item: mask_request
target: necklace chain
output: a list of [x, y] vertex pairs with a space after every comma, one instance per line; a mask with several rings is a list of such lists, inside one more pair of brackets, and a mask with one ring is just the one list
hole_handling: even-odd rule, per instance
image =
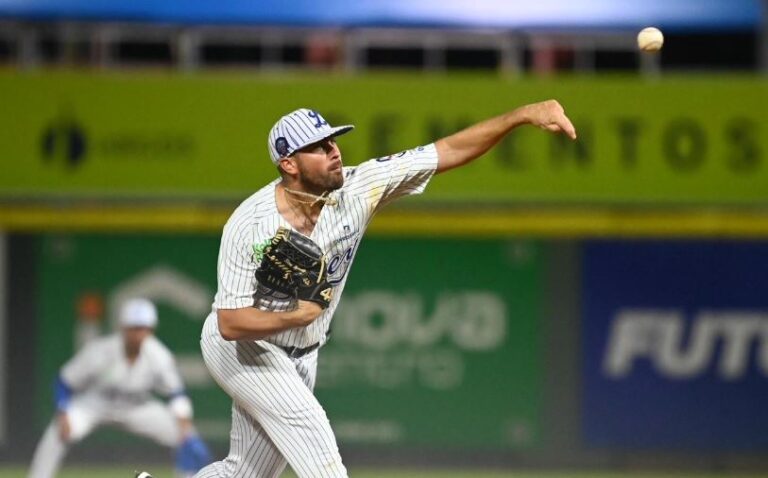
[[317, 195], [310, 193], [302, 191], [294, 190], [287, 187], [283, 186], [283, 189], [287, 192], [293, 195], [300, 196], [307, 198], [312, 199], [311, 201], [302, 201], [297, 199], [296, 201], [301, 203], [313, 205], [320, 202], [333, 206], [337, 205], [337, 200], [329, 196], [329, 191], [325, 191], [322, 195]]
[[289, 189], [284, 187], [284, 197], [289, 207], [293, 212], [294, 216], [298, 219], [300, 217], [303, 222], [305, 228], [315, 227], [317, 221], [311, 217], [299, 211], [299, 209], [294, 205], [292, 201], [295, 201], [302, 204], [313, 204], [318, 201], [303, 201], [296, 199], [289, 198], [285, 191], [285, 190]]

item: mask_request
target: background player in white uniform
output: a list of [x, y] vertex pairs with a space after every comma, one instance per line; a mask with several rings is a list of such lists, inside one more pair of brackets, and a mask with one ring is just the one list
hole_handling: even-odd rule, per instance
[[[330, 323], [344, 287], [347, 274], [363, 234], [374, 213], [399, 196], [421, 193], [434, 173], [456, 168], [482, 155], [518, 125], [532, 124], [553, 132], [563, 132], [575, 140], [575, 129], [559, 104], [552, 101], [528, 105], [477, 124], [434, 143], [363, 163], [356, 167], [343, 167], [335, 137], [351, 130], [352, 126], [331, 127], [318, 112], [302, 108], [282, 117], [270, 132], [268, 143], [271, 159], [282, 176], [248, 198], [236, 209], [224, 227], [218, 262], [218, 288], [212, 311], [204, 325], [201, 342], [205, 362], [217, 382], [233, 399], [231, 441], [228, 457], [201, 470], [196, 477], [277, 477], [288, 463], [300, 477], [347, 477], [327, 416], [313, 394], [319, 349], [328, 339]], [[264, 246], [281, 226], [290, 227], [310, 237], [326, 254], [330, 284], [334, 285], [334, 297], [327, 310], [310, 301], [278, 299], [259, 286], [254, 276]]]
[[[35, 452], [29, 472], [29, 478], [49, 478], [55, 475], [70, 445], [83, 439], [95, 428], [101, 425], [115, 425], [171, 448], [177, 448], [176, 467], [179, 476], [190, 476], [211, 461], [208, 449], [196, 433], [192, 424], [192, 403], [186, 395], [171, 352], [153, 334], [157, 321], [157, 312], [153, 303], [144, 299], [131, 299], [124, 303], [119, 312], [120, 332], [87, 342], [81, 350], [62, 367], [56, 383], [56, 415], [46, 430]], [[153, 392], [169, 398], [167, 404], [153, 397]]]

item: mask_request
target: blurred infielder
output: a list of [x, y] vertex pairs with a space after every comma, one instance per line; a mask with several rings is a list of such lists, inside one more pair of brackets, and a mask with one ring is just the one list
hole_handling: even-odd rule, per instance
[[575, 129], [557, 101], [551, 101], [528, 105], [480, 123], [430, 144], [389, 156], [367, 161], [356, 167], [344, 167], [335, 137], [354, 129], [351, 125], [331, 127], [318, 112], [301, 108], [281, 118], [270, 131], [268, 142], [270, 155], [281, 176], [248, 198], [236, 209], [224, 227], [218, 262], [218, 289], [212, 310], [203, 327], [201, 342], [204, 359], [215, 380], [233, 399], [229, 456], [202, 469], [195, 477], [277, 477], [288, 463], [299, 477], [347, 477], [327, 415], [313, 394], [319, 348], [328, 340], [329, 326], [346, 281], [348, 272], [363, 234], [374, 213], [398, 197], [422, 192], [433, 174], [459, 167], [484, 154], [511, 130], [523, 124], [532, 124], [553, 132], [563, 132], [575, 140]]
[[[176, 469], [179, 476], [191, 476], [211, 460], [207, 447], [195, 431], [192, 423], [193, 411], [191, 402], [186, 395], [171, 352], [153, 334], [157, 321], [157, 312], [153, 303], [144, 299], [132, 299], [125, 302], [118, 313], [121, 332], [88, 341], [79, 352], [63, 366], [55, 384], [56, 415], [45, 432], [35, 452], [29, 473], [29, 478], [49, 478], [55, 476], [69, 446], [81, 440], [97, 427], [103, 425], [115, 425], [176, 450]], [[167, 405], [152, 396], [153, 392], [169, 398]]]

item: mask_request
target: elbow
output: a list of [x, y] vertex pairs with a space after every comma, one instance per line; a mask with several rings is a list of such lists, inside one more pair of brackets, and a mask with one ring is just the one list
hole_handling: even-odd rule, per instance
[[238, 340], [238, 336], [235, 329], [233, 328], [231, 319], [226, 314], [222, 314], [223, 311], [219, 311], [217, 315], [218, 328], [220, 336], [226, 341], [233, 341]]
[[179, 420], [191, 420], [193, 416], [193, 409], [191, 400], [182, 392], [169, 399], [168, 406], [172, 414]]
[[235, 334], [220, 330], [220, 334], [222, 338], [226, 341], [234, 341], [238, 340], [237, 336]]

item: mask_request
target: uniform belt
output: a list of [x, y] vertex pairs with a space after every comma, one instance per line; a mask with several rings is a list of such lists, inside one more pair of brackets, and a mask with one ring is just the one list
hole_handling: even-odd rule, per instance
[[284, 350], [289, 357], [294, 358], [299, 358], [311, 352], [319, 347], [320, 343], [319, 342], [303, 348], [298, 347], [294, 347], [280, 346], [280, 348]]
[[117, 390], [112, 388], [101, 390], [100, 395], [106, 400], [113, 403], [124, 405], [139, 405], [146, 402], [151, 398], [145, 393], [141, 393]]

